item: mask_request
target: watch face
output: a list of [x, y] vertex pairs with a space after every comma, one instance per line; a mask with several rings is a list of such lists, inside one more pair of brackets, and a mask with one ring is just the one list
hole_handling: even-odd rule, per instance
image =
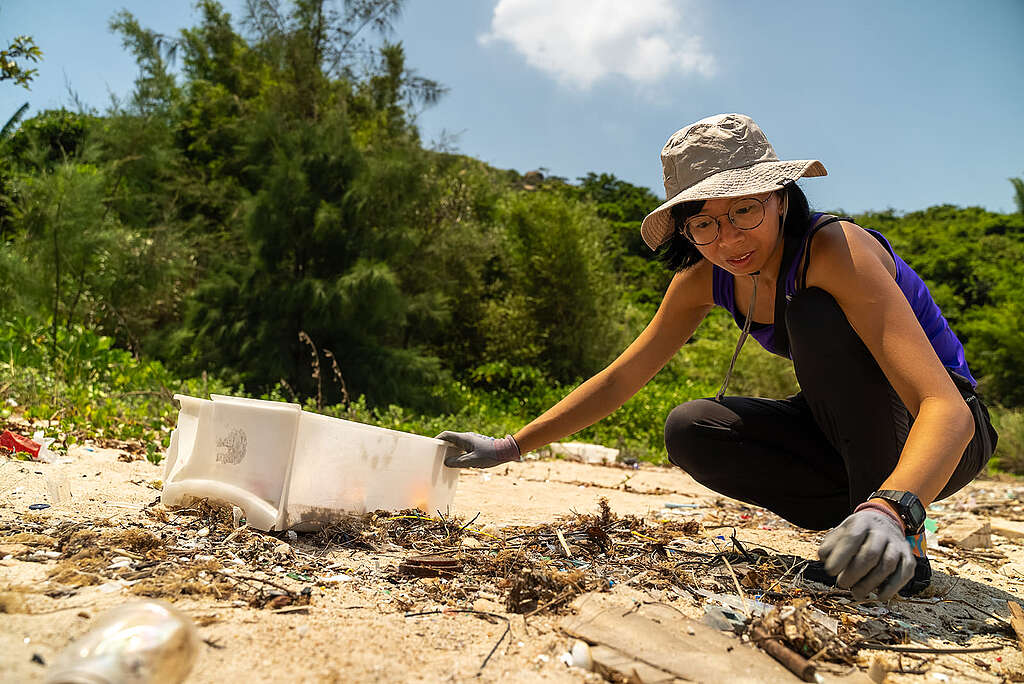
[[907, 518], [906, 522], [910, 531], [917, 532], [923, 524], [926, 517], [926, 513], [924, 507], [916, 495], [906, 491], [901, 498], [899, 504], [906, 513]]

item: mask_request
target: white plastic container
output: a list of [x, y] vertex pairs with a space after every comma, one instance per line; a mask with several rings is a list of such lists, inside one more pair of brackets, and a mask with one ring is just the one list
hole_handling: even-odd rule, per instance
[[184, 505], [201, 498], [241, 507], [250, 526], [264, 530], [303, 529], [316, 528], [346, 513], [417, 508], [430, 513], [447, 511], [451, 506], [459, 471], [442, 465], [452, 446], [444, 441], [305, 412], [296, 404], [211, 395], [212, 401], [176, 394], [180, 407], [177, 427], [172, 433], [166, 456], [162, 502], [167, 505]]

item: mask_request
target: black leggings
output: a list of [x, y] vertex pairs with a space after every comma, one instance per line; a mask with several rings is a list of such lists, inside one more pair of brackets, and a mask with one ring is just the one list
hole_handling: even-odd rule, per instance
[[[732, 498], [767, 508], [796, 525], [811, 529], [829, 529], [843, 520], [894, 471], [913, 419], [833, 297], [823, 289], [810, 287], [800, 291], [788, 305], [785, 316], [795, 370], [802, 392], [782, 400], [725, 396], [722, 400], [700, 399], [677, 406], [666, 419], [665, 439], [669, 460], [686, 471], [701, 484]], [[965, 378], [950, 373], [975, 416], [975, 434], [938, 499], [951, 495], [975, 478], [990, 458], [998, 437], [990, 424], [988, 412]]]

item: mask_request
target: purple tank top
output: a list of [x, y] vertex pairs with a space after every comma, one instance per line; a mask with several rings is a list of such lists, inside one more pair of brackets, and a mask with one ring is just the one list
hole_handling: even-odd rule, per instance
[[[967, 365], [962, 344], [950, 327], [920, 276], [896, 254], [890, 244], [880, 232], [872, 229], [865, 229], [881, 243], [893, 258], [896, 266], [896, 282], [910, 304], [917, 318], [943, 365], [969, 380], [973, 386], [978, 385]], [[740, 329], [745, 321], [745, 314], [737, 310], [734, 292], [734, 276], [716, 265], [713, 269], [713, 293], [715, 304], [729, 310]], [[786, 296], [789, 301], [797, 291], [797, 273], [808, 245], [809, 231], [793, 258], [785, 280]], [[774, 347], [774, 325], [753, 321], [749, 333], [769, 352], [789, 358], [789, 354], [780, 354]], [[822, 213], [811, 214], [812, 225], [821, 217]]]

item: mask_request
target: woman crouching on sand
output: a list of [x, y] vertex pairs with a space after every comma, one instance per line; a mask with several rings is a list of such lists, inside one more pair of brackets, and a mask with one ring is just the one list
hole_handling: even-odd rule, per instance
[[[687, 341], [714, 305], [728, 309], [742, 330], [722, 387], [715, 397], [686, 402], [670, 412], [664, 429], [668, 459], [706, 486], [729, 497], [767, 508], [796, 525], [815, 530], [830, 529], [819, 549], [817, 576], [850, 590], [858, 601], [874, 591], [881, 600], [917, 593], [929, 585], [931, 574], [923, 539], [926, 506], [961, 489], [983, 470], [998, 441], [958, 341], [921, 278], [897, 255], [883, 235], [845, 219], [811, 212], [796, 178], [827, 175], [819, 160], [781, 161], [759, 127], [747, 115], [723, 114], [698, 121], [672, 135], [661, 152], [667, 200], [642, 221], [641, 236], [676, 272], [651, 323], [615, 361], [517, 433], [497, 440], [472, 433], [445, 432], [438, 436], [466, 451], [445, 463], [452, 467], [491, 467], [570, 435], [611, 414], [645, 385]], [[737, 356], [748, 334], [769, 351], [792, 360], [801, 391], [783, 400], [724, 395]]]

